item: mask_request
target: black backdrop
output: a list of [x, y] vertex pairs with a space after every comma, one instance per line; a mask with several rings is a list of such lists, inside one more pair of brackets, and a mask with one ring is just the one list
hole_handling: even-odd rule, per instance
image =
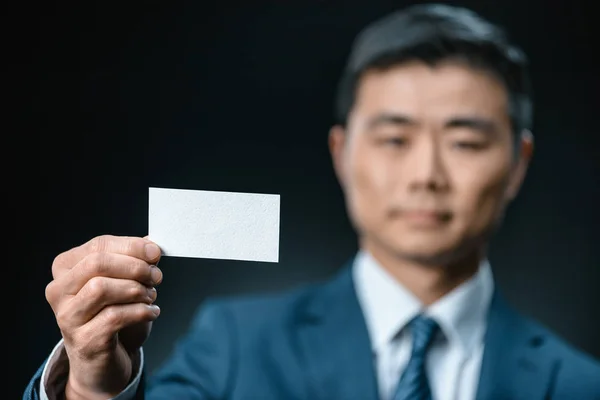
[[[19, 397], [28, 379], [61, 337], [44, 297], [53, 258], [61, 252], [101, 234], [146, 235], [148, 186], [281, 194], [281, 235], [279, 264], [168, 258], [160, 263], [166, 277], [157, 297], [162, 313], [146, 346], [147, 366], [152, 371], [169, 353], [174, 340], [183, 333], [196, 306], [207, 296], [278, 290], [330, 276], [357, 250], [326, 146], [335, 83], [352, 39], [363, 24], [410, 1], [353, 1], [305, 1], [191, 2], [156, 1], [109, 3], [93, 1], [78, 6], [48, 3], [35, 10], [33, 59], [28, 79], [34, 94], [26, 102], [40, 147], [35, 179], [38, 219], [36, 248], [21, 257], [19, 299], [21, 317], [15, 394], [3, 398]], [[597, 132], [598, 82], [594, 51], [600, 47], [593, 39], [597, 23], [590, 2], [532, 0], [451, 2], [469, 6], [507, 27], [530, 56], [536, 96], [535, 119], [536, 154], [521, 196], [511, 208], [505, 226], [492, 245], [491, 259], [498, 283], [514, 303], [581, 348], [600, 358], [599, 254], [594, 247], [600, 238], [597, 228], [600, 199], [599, 141]]]

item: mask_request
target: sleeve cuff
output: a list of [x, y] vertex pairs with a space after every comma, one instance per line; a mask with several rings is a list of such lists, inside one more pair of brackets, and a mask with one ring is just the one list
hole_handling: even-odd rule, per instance
[[[56, 399], [58, 394], [63, 392], [68, 375], [68, 358], [64, 349], [63, 340], [62, 338], [52, 351], [44, 367], [40, 383], [40, 400]], [[49, 381], [51, 385], [47, 385]]]
[[[61, 339], [52, 351], [43, 370], [39, 388], [40, 400], [52, 400], [57, 399], [59, 394], [63, 393], [68, 376], [69, 367], [68, 360], [63, 343], [63, 339]], [[139, 386], [144, 365], [144, 356], [143, 349], [140, 348], [138, 355], [134, 360], [133, 368], [135, 372], [135, 376], [126, 388], [118, 395], [110, 400], [131, 400], [134, 398]]]

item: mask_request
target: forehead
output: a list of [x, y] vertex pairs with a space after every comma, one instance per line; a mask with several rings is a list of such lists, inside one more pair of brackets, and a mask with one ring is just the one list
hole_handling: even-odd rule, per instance
[[363, 75], [357, 87], [354, 110], [360, 113], [399, 112], [433, 117], [459, 113], [474, 113], [489, 117], [508, 118], [508, 94], [503, 84], [490, 73], [467, 66], [458, 62], [446, 62], [432, 66], [417, 61], [398, 65], [382, 70], [370, 70]]

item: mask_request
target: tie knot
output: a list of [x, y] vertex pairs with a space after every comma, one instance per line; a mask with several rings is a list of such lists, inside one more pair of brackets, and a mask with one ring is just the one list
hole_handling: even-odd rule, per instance
[[412, 335], [413, 344], [412, 351], [414, 355], [424, 355], [436, 334], [439, 328], [439, 326], [435, 320], [422, 314], [420, 314], [413, 319], [408, 325]]

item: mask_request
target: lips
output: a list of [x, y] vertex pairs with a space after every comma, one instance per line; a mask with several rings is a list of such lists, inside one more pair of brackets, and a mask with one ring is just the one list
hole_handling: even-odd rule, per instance
[[446, 222], [450, 219], [451, 215], [449, 212], [440, 210], [422, 209], [413, 209], [409, 210], [403, 210], [400, 215], [403, 219], [419, 225], [435, 225], [440, 224]]

